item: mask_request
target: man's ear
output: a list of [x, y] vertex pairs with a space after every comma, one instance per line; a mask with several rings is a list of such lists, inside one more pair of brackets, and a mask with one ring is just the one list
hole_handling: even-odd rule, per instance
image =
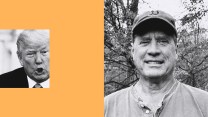
[[18, 57], [18, 58], [21, 65], [23, 66], [22, 58], [21, 54], [22, 53], [18, 51], [16, 52]]

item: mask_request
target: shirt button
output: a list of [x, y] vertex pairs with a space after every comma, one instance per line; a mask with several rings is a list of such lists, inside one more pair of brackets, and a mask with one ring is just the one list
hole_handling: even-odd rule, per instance
[[143, 108], [144, 106], [143, 102], [141, 101], [138, 102], [141, 107]]
[[146, 114], [149, 114], [151, 112], [148, 110], [146, 110]]
[[162, 105], [163, 104], [158, 104], [158, 107], [161, 107]]

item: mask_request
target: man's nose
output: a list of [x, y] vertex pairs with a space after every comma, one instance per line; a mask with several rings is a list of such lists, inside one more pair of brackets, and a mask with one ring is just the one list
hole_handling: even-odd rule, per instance
[[158, 46], [156, 41], [152, 41], [150, 45], [149, 44], [148, 52], [147, 50], [148, 55], [155, 57], [155, 56], [159, 56], [161, 52], [160, 48]]
[[35, 63], [37, 64], [41, 64], [42, 62], [42, 55], [39, 53], [36, 54]]

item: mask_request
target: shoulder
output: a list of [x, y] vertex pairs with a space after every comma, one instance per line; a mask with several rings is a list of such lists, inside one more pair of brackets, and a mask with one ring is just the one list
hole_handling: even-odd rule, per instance
[[27, 76], [24, 70], [24, 68], [20, 68], [16, 69], [12, 71], [5, 73], [1, 75], [0, 76], [0, 88], [27, 88], [28, 86]]
[[0, 81], [9, 80], [11, 80], [17, 77], [26, 77], [26, 75], [23, 67], [19, 68], [18, 68], [12, 71], [5, 73], [1, 75], [0, 76]]
[[128, 95], [130, 91], [131, 87], [129, 87], [124, 89], [123, 89], [115, 92], [111, 94], [106, 96], [104, 99], [105, 101], [112, 100], [116, 100], [120, 98], [124, 98], [123, 97]]
[[181, 83], [181, 87], [183, 87], [179, 90], [183, 90], [182, 92], [185, 97], [186, 100], [190, 99], [190, 98], [194, 100], [195, 104], [201, 109], [201, 113], [202, 111], [204, 115], [208, 115], [208, 92], [205, 91], [198, 88], [193, 87], [185, 84]]
[[104, 110], [105, 116], [113, 116], [110, 114], [115, 114], [118, 110], [119, 112], [119, 108], [123, 107], [121, 108], [125, 107], [128, 102], [130, 96], [131, 88], [132, 87], [128, 87], [128, 88], [123, 89], [115, 92], [109, 95], [104, 98]]
[[192, 94], [192, 95], [198, 99], [198, 98], [201, 99], [205, 98], [207, 101], [208, 97], [208, 92], [205, 91], [201, 89], [193, 87], [183, 83], [181, 83], [181, 85], [183, 88], [185, 90]]
[[115, 92], [109, 95], [104, 98], [104, 104], [105, 108], [112, 107], [114, 107], [116, 105], [122, 104], [129, 99], [130, 95], [131, 87], [130, 87], [123, 89]]

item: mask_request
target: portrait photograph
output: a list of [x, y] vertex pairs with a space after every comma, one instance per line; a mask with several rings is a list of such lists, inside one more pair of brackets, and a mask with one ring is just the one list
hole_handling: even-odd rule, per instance
[[50, 37], [49, 30], [45, 29], [32, 29], [18, 30], [14, 29], [16, 30], [0, 30], [0, 64], [1, 64], [0, 69], [0, 88], [49, 88], [50, 83], [49, 75], [50, 77], [50, 73], [49, 58], [50, 60], [49, 51], [49, 43]]
[[159, 117], [208, 117], [208, 33], [208, 1], [206, 0], [122, 0], [104, 0], [104, 117], [144, 117], [148, 116]]

